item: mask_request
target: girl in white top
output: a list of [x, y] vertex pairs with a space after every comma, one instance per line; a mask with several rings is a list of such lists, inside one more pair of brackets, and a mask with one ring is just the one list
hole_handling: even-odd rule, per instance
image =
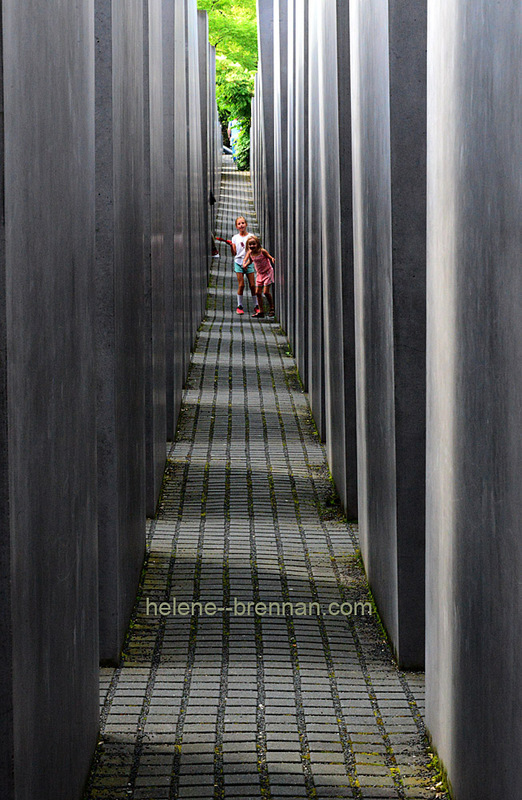
[[243, 297], [245, 282], [244, 276], [246, 273], [256, 310], [259, 308], [258, 299], [256, 294], [255, 273], [252, 263], [245, 269], [243, 269], [243, 263], [246, 252], [246, 242], [250, 235], [247, 230], [247, 223], [244, 216], [240, 216], [235, 220], [235, 225], [238, 233], [233, 236], [231, 242], [231, 250], [234, 257], [234, 268], [238, 281], [237, 306], [237, 314], [241, 315], [244, 314], [243, 303]]

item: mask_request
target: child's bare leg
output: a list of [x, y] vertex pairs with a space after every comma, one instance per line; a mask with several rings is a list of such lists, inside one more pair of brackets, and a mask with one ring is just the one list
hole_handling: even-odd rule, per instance
[[267, 300], [269, 304], [269, 310], [272, 311], [274, 310], [274, 303], [272, 295], [270, 291], [270, 286], [268, 285], [264, 287], [264, 295]]
[[263, 298], [263, 287], [261, 286], [257, 286], [256, 292], [260, 310], [262, 313], [264, 309]]
[[236, 313], [240, 315], [244, 314], [243, 305], [244, 280], [243, 273], [236, 272], [237, 277], [238, 281], [237, 306]]
[[254, 305], [258, 305], [257, 288], [256, 289], [255, 277], [254, 273], [247, 273], [247, 276], [252, 296], [254, 301]]

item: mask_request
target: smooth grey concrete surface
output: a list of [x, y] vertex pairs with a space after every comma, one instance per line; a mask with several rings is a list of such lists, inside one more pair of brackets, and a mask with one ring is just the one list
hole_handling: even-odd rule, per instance
[[321, 197], [322, 273], [324, 312], [325, 428], [326, 445], [332, 476], [348, 518], [357, 519], [357, 481], [355, 377], [354, 303], [351, 144], [349, 7], [345, 2], [331, 3], [318, 3], [315, 31], [318, 41], [318, 56], [321, 62], [318, 105], [315, 111], [315, 121], [319, 129], [318, 165]]
[[3, 61], [0, 67], [0, 164], [1, 175], [0, 184], [0, 455], [0, 506], [3, 510], [0, 521], [0, 738], [3, 744], [0, 753], [0, 787], [7, 798], [12, 798], [14, 793], [13, 674], [12, 606], [11, 595], [11, 513], [9, 497], [9, 430], [7, 400], [8, 391], [7, 374], [6, 265], [5, 240], [5, 204], [4, 181], [5, 157], [3, 69]]
[[136, 0], [115, 2], [96, 0], [96, 190], [97, 198], [96, 273], [98, 384], [98, 487], [100, 576], [100, 658], [117, 663], [136, 593], [145, 547], [143, 524], [145, 517], [145, 434], [144, 405], [145, 377], [144, 252], [143, 15], [142, 4]]
[[148, 517], [154, 515], [165, 469], [166, 415], [165, 304], [164, 289], [165, 211], [165, 172], [164, 139], [162, 21], [162, 0], [146, 0], [143, 5], [144, 17], [144, 124], [145, 174], [144, 242], [145, 252], [145, 307], [146, 329], [145, 358], [146, 367], [145, 398], [146, 466], [146, 503], [145, 510]]
[[173, 85], [174, 100], [173, 115], [173, 137], [174, 147], [173, 176], [174, 192], [173, 269], [170, 277], [172, 282], [167, 291], [172, 298], [173, 319], [170, 334], [171, 348], [168, 352], [167, 369], [173, 371], [173, 396], [171, 402], [171, 416], [168, 420], [168, 430], [174, 432], [181, 402], [181, 393], [188, 364], [186, 351], [191, 345], [189, 334], [192, 319], [190, 303], [187, 295], [191, 276], [188, 233], [190, 200], [189, 191], [189, 162], [187, 120], [188, 107], [187, 64], [187, 36], [186, 32], [187, 18], [186, 0], [174, 2], [174, 36], [173, 40], [174, 54]]
[[288, 166], [287, 137], [288, 133], [287, 104], [288, 91], [287, 82], [288, 48], [288, 0], [273, 0], [273, 110], [274, 116], [273, 123], [274, 139], [273, 162], [274, 220], [270, 232], [271, 251], [276, 260], [274, 298], [278, 308], [278, 316], [284, 329], [287, 330], [290, 323], [289, 312], [289, 293], [293, 289], [288, 282], [288, 265], [285, 241], [288, 236], [287, 226], [288, 210], [287, 172]]
[[354, 2], [350, 7], [350, 38], [352, 53], [352, 90], [355, 286], [357, 361], [357, 441], [361, 546], [368, 575], [382, 617], [402, 665], [415, 669], [424, 663], [424, 580], [425, 346], [425, 76], [426, 8], [399, 0], [389, 0], [388, 15], [383, 13], [383, 2]]
[[260, 195], [263, 199], [263, 204], [258, 209], [258, 214], [260, 229], [264, 247], [270, 251], [273, 246], [273, 232], [275, 217], [274, 133], [274, 0], [257, 0], [258, 40], [259, 63], [258, 68], [258, 74], [261, 85], [259, 95], [261, 104], [258, 117], [265, 156], [258, 172]]
[[308, 201], [308, 229], [309, 233], [307, 257], [308, 263], [308, 305], [306, 311], [308, 330], [308, 393], [314, 418], [321, 440], [325, 440], [326, 432], [325, 409], [324, 340], [322, 261], [323, 257], [322, 244], [321, 176], [317, 168], [321, 144], [321, 134], [317, 120], [321, 89], [318, 66], [320, 57], [317, 29], [319, 22], [320, 6], [316, 3], [309, 3], [308, 78]]
[[393, 321], [389, 107], [389, 58], [388, 20], [381, 2], [354, 2], [351, 6], [351, 49], [353, 180], [354, 184], [354, 249], [357, 362], [357, 430], [360, 540], [366, 569], [384, 624], [393, 642], [398, 642], [397, 554], [396, 488], [394, 446]]
[[[208, 214], [209, 224], [209, 234], [214, 234], [216, 230], [216, 216], [220, 187], [220, 180], [217, 176], [217, 171], [221, 172], [222, 146], [223, 146], [221, 128], [217, 109], [216, 94], [216, 50], [215, 46], [208, 44], [207, 65], [208, 84], [207, 95], [208, 100], [207, 121], [208, 129], [207, 133], [208, 153], [209, 206]], [[210, 269], [211, 261], [208, 263], [208, 273], [210, 276]], [[211, 193], [215, 201], [214, 205], [211, 202]], [[212, 254], [212, 241], [210, 245]]]
[[[362, 518], [362, 545], [370, 580], [402, 665], [420, 667], [424, 658], [425, 279], [426, 7], [406, 1], [304, 4], [304, 0], [275, 0], [261, 21], [261, 30], [268, 30], [269, 12], [273, 11], [273, 53], [260, 47], [260, 75], [256, 87], [253, 150], [255, 197], [261, 220], [266, 220], [265, 206], [271, 205], [260, 170], [270, 179], [268, 169], [272, 153], [275, 172], [273, 237], [277, 261], [283, 261], [277, 280], [281, 297], [279, 315], [295, 349], [319, 434], [326, 444], [332, 476], [349, 518]], [[272, 112], [266, 97], [273, 87], [273, 149], [266, 143]], [[283, 191], [280, 173], [285, 170], [282, 153], [289, 157]], [[352, 104], [357, 106], [354, 112], [352, 166]], [[287, 10], [292, 29], [287, 41]], [[263, 75], [270, 73], [268, 89]]]
[[[342, 279], [341, 283], [343, 330], [343, 360], [344, 382], [342, 399], [345, 417], [345, 452], [340, 454], [344, 459], [344, 468], [346, 472], [344, 504], [348, 519], [358, 519], [357, 452], [356, 396], [354, 267], [353, 262], [353, 192], [352, 169], [350, 58], [349, 37], [349, 6], [341, 0], [337, 0], [336, 8], [338, 110], [339, 130], [338, 134], [339, 196], [339, 238]], [[334, 361], [331, 371], [332, 382], [335, 382], [336, 365]], [[335, 419], [331, 422], [332, 436], [335, 436]], [[331, 348], [335, 354], [335, 330]]]
[[413, 668], [424, 666], [425, 622], [425, 528], [426, 412], [426, 98], [427, 0], [390, 0], [389, 10], [390, 42], [390, 94], [393, 278], [394, 379], [395, 387], [395, 435], [399, 630], [398, 653], [401, 664]]
[[24, 0], [8, 0], [2, 4], [3, 91], [1, 144], [6, 239], [1, 242], [2, 286], [0, 293], [0, 438], [1, 448], [0, 495], [2, 502], [1, 588], [2, 658], [0, 795], [6, 800], [70, 800], [81, 796], [97, 735], [98, 629], [95, 417], [96, 409], [94, 266], [94, 15], [92, 2], [29, 3]]
[[164, 168], [165, 172], [164, 197], [165, 206], [164, 223], [165, 236], [164, 241], [165, 353], [166, 391], [166, 424], [167, 440], [172, 440], [174, 436], [179, 404], [178, 398], [182, 390], [181, 365], [176, 370], [176, 360], [174, 354], [177, 350], [179, 363], [181, 359], [181, 344], [177, 335], [181, 325], [179, 310], [180, 299], [176, 297], [174, 289], [174, 241], [175, 189], [174, 117], [175, 111], [174, 48], [174, 0], [162, 0], [162, 23], [163, 91]]
[[286, 285], [293, 287], [293, 292], [286, 292], [287, 320], [286, 329], [289, 341], [296, 342], [296, 307], [300, 299], [296, 281], [295, 235], [295, 208], [296, 204], [295, 189], [296, 178], [295, 173], [296, 164], [295, 141], [296, 132], [295, 117], [296, 73], [296, 0], [287, 0], [287, 83], [286, 90], [287, 104], [286, 170], [284, 176], [286, 196], [286, 235], [282, 241], [284, 257], [286, 268]]
[[267, 112], [265, 71], [270, 74], [269, 94], [273, 87], [273, 113], [274, 217], [271, 235], [277, 264], [278, 316], [294, 347], [302, 379], [309, 393], [312, 410], [321, 437], [326, 440], [332, 474], [344, 506], [351, 519], [357, 515], [355, 383], [351, 152], [349, 16], [347, 3], [336, 6], [319, 2], [311, 10], [304, 0], [276, 0], [260, 22], [263, 30], [267, 29], [269, 10], [273, 10], [273, 62], [262, 47], [253, 110], [253, 169], [256, 205], [262, 222], [266, 218], [265, 207], [270, 204], [261, 173], [270, 181], [268, 169], [272, 154], [266, 142]]
[[187, 0], [187, 26], [188, 112], [189, 164], [190, 197], [189, 218], [190, 279], [187, 283], [188, 287], [187, 299], [192, 308], [192, 321], [186, 353], [190, 353], [195, 335], [205, 312], [206, 293], [208, 273], [208, 244], [205, 239], [206, 234], [205, 223], [208, 207], [208, 201], [205, 190], [204, 167], [202, 152], [203, 142], [201, 135], [201, 120], [199, 58], [199, 44], [197, 0]]
[[216, 50], [215, 46], [209, 45], [209, 74], [210, 94], [209, 98], [210, 108], [210, 132], [209, 145], [211, 173], [211, 189], [216, 202], [211, 209], [211, 231], [214, 233], [216, 229], [217, 207], [217, 202], [220, 194], [223, 151], [223, 141], [220, 121], [218, 111], [216, 97]]
[[295, 335], [293, 345], [300, 376], [306, 390], [308, 388], [308, 306], [309, 302], [308, 289], [309, 252], [310, 242], [308, 216], [308, 111], [309, 107], [308, 98], [308, 0], [295, 0], [295, 141], [294, 145], [295, 207], [295, 245], [294, 249], [295, 311]]
[[[198, 16], [196, 0], [173, 1], [163, 0], [164, 136], [166, 180], [165, 205], [165, 261], [167, 437], [173, 439], [181, 401], [181, 395], [187, 371], [194, 335], [201, 321], [205, 307], [208, 267], [208, 244], [206, 240], [205, 223], [208, 213], [206, 168], [203, 159], [203, 139], [200, 131], [202, 108], [199, 101], [205, 101], [205, 117], [213, 120], [212, 143], [208, 138], [204, 147], [212, 147], [212, 157], [205, 156], [206, 164], [213, 164], [213, 187], [218, 192], [222, 145], [214, 90], [200, 94], [205, 81], [200, 72], [199, 52], [202, 45], [198, 39]], [[215, 70], [214, 53], [209, 58], [212, 62], [207, 74], [214, 80]]]
[[261, 236], [263, 237], [265, 200], [264, 183], [266, 178], [264, 167], [266, 156], [262, 132], [261, 91], [261, 71], [262, 65], [259, 61], [257, 71], [254, 77], [254, 95], [251, 102], [250, 155], [250, 173], [252, 184], [254, 206], [257, 214]]
[[[98, 732], [98, 659], [117, 661], [135, 595], [145, 544], [145, 419], [148, 436], [147, 466], [154, 468], [152, 497], [156, 497], [165, 459], [165, 383], [163, 282], [164, 216], [163, 92], [162, 5], [158, 0], [45, 4], [8, 0], [2, 5], [0, 151], [0, 422], [2, 541], [0, 546], [1, 654], [0, 679], [0, 794], [3, 800], [79, 800], [83, 793]], [[197, 314], [204, 302], [205, 259], [200, 259], [200, 292], [188, 296]], [[194, 33], [189, 43], [193, 85], [199, 81]], [[198, 224], [192, 240], [194, 253], [204, 253], [207, 246]], [[201, 185], [201, 144], [194, 183]], [[203, 198], [198, 196], [198, 220], [203, 219]], [[187, 103], [184, 123], [194, 107]]]
[[521, 575], [522, 565], [522, 496], [520, 489], [522, 445], [522, 341], [520, 245], [521, 238], [522, 86], [519, 58], [522, 36], [521, 10], [516, 4], [442, 0], [429, 6], [428, 79], [428, 244], [427, 601], [427, 721], [434, 744], [447, 771], [457, 800], [519, 800], [522, 777], [522, 681]]
[[201, 166], [203, 201], [203, 220], [205, 249], [203, 254], [207, 267], [204, 277], [205, 287], [208, 279], [209, 259], [211, 255], [210, 236], [212, 221], [211, 217], [212, 207], [209, 202], [212, 185], [211, 176], [211, 146], [210, 142], [211, 128], [211, 115], [212, 114], [210, 88], [210, 47], [208, 41], [209, 36], [208, 25], [208, 12], [197, 10], [198, 30], [198, 65], [200, 113], [201, 149]]
[[190, 275], [190, 261], [188, 241], [189, 203], [187, 116], [188, 112], [187, 87], [187, 66], [186, 1], [173, 3], [169, 0], [164, 6], [164, 47], [169, 63], [166, 75], [165, 95], [169, 97], [165, 107], [168, 118], [166, 135], [168, 151], [170, 193], [167, 213], [172, 214], [172, 250], [170, 262], [166, 264], [165, 283], [165, 298], [167, 310], [166, 331], [167, 413], [167, 435], [170, 441], [174, 436], [181, 400], [181, 395], [187, 364], [186, 348], [190, 346], [191, 313], [190, 300], [187, 296], [188, 283]]

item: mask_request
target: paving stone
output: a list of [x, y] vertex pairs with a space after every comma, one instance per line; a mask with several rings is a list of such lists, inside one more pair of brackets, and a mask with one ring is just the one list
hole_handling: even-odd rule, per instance
[[197, 762], [195, 763], [188, 762], [182, 757], [180, 764], [179, 775], [201, 774], [206, 775], [214, 774], [214, 758], [210, 759], [206, 762], [205, 762], [198, 758]]
[[278, 800], [278, 798], [292, 798], [292, 800], [305, 800], [308, 798], [308, 794], [304, 786], [300, 787], [296, 785], [275, 785], [271, 784], [271, 792], [272, 800]]
[[213, 773], [209, 774], [205, 773], [195, 774], [188, 774], [181, 772], [179, 776], [179, 783], [180, 787], [199, 785], [197, 786], [213, 786], [214, 782]]
[[159, 776], [155, 776], [152, 778], [149, 776], [143, 775], [139, 775], [136, 779], [135, 786], [138, 787], [148, 787], [150, 791], [150, 786], [159, 787], [169, 786], [171, 781], [169, 775]]
[[185, 755], [194, 757], [200, 760], [208, 757], [214, 759], [214, 755], [213, 748], [209, 747], [208, 743], [197, 741], [192, 743], [184, 740], [181, 746], [181, 758], [183, 759]]
[[268, 769], [271, 776], [277, 774], [280, 778], [283, 774], [285, 781], [290, 780], [294, 775], [294, 779], [299, 783], [299, 777], [303, 775], [303, 763], [300, 761], [273, 762], [275, 761], [271, 760], [267, 762]]
[[267, 761], [273, 763], [277, 762], [282, 763], [286, 765], [293, 763], [300, 763], [301, 759], [301, 756], [299, 752], [289, 750], [282, 752], [274, 750], [268, 750], [267, 755]]
[[240, 785], [232, 784], [229, 782], [225, 784], [225, 797], [238, 797], [243, 798], [247, 797], [250, 798], [261, 797], [259, 780], [255, 781], [249, 780], [245, 775], [245, 781]]
[[314, 776], [326, 776], [337, 775], [346, 776], [346, 771], [344, 763], [338, 763], [328, 762], [318, 763], [313, 759], [313, 770]]
[[226, 779], [227, 784], [241, 784], [247, 777], [252, 782], [254, 782], [254, 778], [258, 776], [259, 773], [256, 764], [248, 765], [242, 764], [240, 765], [234, 765], [235, 769], [231, 770], [229, 765], [225, 765], [224, 772]]
[[223, 751], [227, 757], [233, 753], [242, 753], [240, 754], [256, 752], [256, 745], [254, 739], [250, 741], [246, 741], [242, 740], [238, 741], [230, 741], [224, 740], [223, 745]]
[[343, 788], [349, 788], [349, 780], [346, 773], [332, 774], [328, 774], [322, 775], [314, 772], [314, 782], [317, 787], [336, 788], [342, 787]]
[[273, 741], [268, 738], [268, 744], [267, 748], [269, 756], [272, 751], [280, 751], [289, 753], [291, 752], [300, 751], [300, 745], [298, 741], [291, 741], [287, 739], [283, 740]]
[[[328, 764], [335, 764], [344, 766], [344, 761], [341, 748], [339, 748], [339, 752], [335, 752], [321, 753], [311, 752], [311, 763], [319, 765]], [[320, 769], [320, 766], [317, 767]]]

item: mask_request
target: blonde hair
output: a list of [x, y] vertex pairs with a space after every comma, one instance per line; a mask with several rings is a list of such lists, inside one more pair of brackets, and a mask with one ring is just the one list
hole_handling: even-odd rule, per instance
[[261, 248], [261, 243], [258, 237], [254, 235], [250, 235], [245, 244], [246, 248], [248, 248], [249, 242], [253, 241], [256, 242], [258, 247]]

